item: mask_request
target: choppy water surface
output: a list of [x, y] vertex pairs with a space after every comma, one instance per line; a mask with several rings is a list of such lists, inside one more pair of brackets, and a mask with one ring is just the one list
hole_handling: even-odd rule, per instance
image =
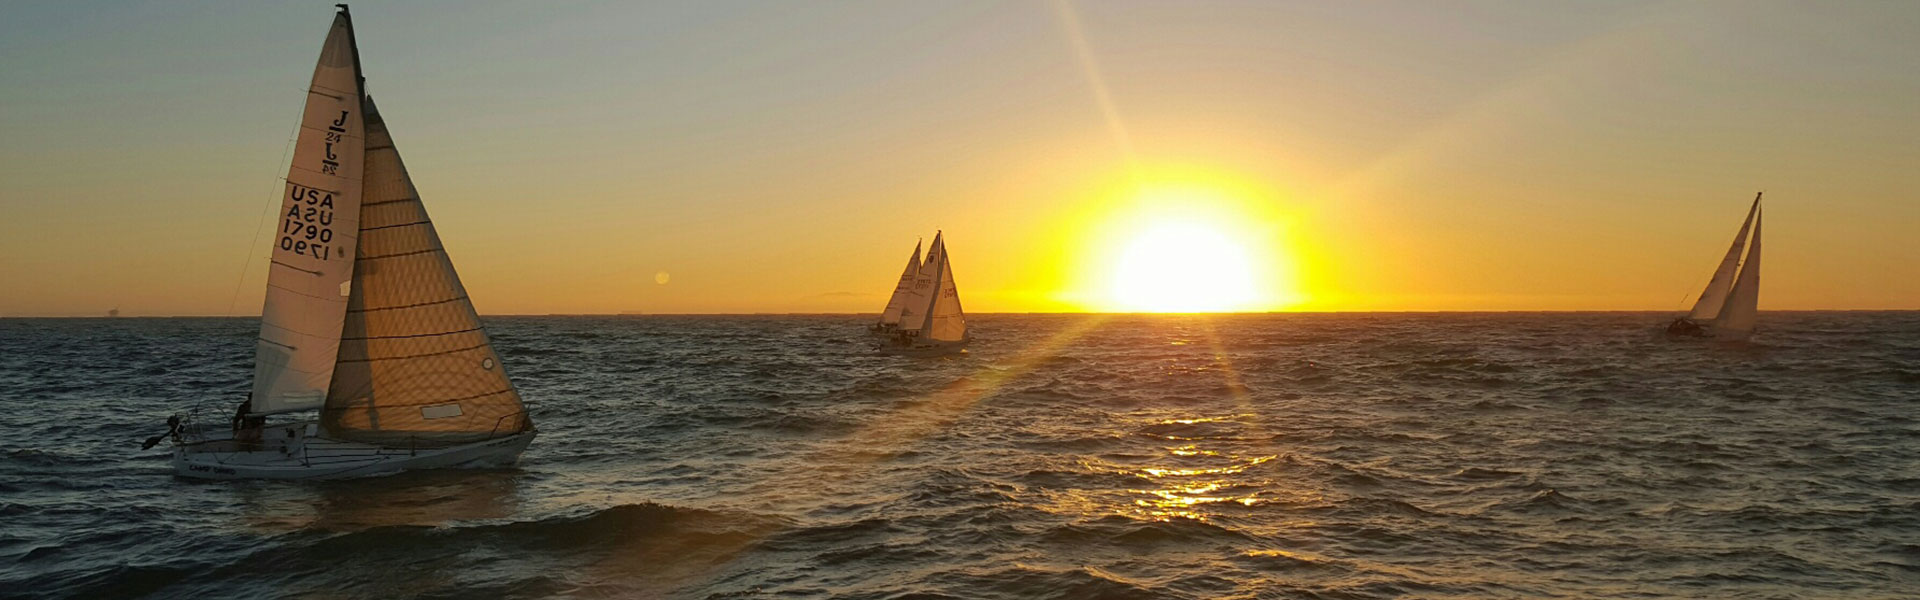
[[1902, 597], [1920, 586], [1920, 313], [1767, 313], [1757, 344], [1734, 346], [1660, 340], [1653, 314], [1286, 315], [1201, 317], [977, 316], [971, 356], [933, 360], [876, 356], [865, 348], [858, 316], [489, 318], [488, 325], [542, 432], [517, 469], [426, 474], [328, 483], [196, 483], [171, 478], [164, 452], [136, 449], [170, 414], [211, 398], [227, 406], [244, 396], [256, 324], [246, 319], [0, 320], [0, 597], [135, 596], [874, 598]]

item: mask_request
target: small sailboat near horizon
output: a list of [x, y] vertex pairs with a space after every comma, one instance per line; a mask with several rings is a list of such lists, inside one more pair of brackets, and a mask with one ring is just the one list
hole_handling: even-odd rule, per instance
[[[218, 414], [169, 418], [169, 433], [148, 440], [147, 448], [171, 436], [175, 475], [211, 479], [319, 479], [381, 475], [412, 469], [505, 466], [515, 462], [537, 433], [482, 325], [372, 100], [366, 93], [352, 23], [346, 5], [340, 5], [315, 68], [287, 180], [270, 261], [251, 394], [229, 421]], [[315, 412], [314, 418], [269, 424], [267, 416]]]
[[[1758, 192], [1731, 246], [1688, 314], [1671, 322], [1666, 329], [1667, 335], [1711, 338], [1735, 341], [1745, 340], [1753, 333], [1757, 317], [1761, 247], [1762, 210], [1760, 205], [1762, 193]], [[1745, 261], [1741, 260], [1743, 246], [1745, 250]]]
[[[923, 356], [943, 355], [963, 351], [970, 339], [942, 231], [937, 233], [923, 260], [908, 271], [912, 276], [910, 285], [896, 291], [900, 313], [895, 327], [883, 340], [879, 349], [884, 353]], [[889, 310], [896, 303], [890, 299]], [[908, 275], [903, 273], [903, 283]]]

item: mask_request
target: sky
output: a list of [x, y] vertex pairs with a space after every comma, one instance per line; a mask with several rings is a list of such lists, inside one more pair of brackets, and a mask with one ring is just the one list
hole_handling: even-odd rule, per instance
[[[1705, 284], [1758, 190], [1767, 192], [1761, 309], [1920, 309], [1920, 32], [1920, 4], [1905, 2], [985, 2], [357, 2], [353, 9], [365, 76], [476, 307], [484, 314], [879, 312], [915, 243], [943, 230], [968, 312], [1128, 311], [1139, 293], [1232, 295], [1225, 310], [1682, 310]], [[9, 2], [0, 42], [0, 316], [258, 314], [272, 220], [305, 87], [333, 13], [330, 3]]]

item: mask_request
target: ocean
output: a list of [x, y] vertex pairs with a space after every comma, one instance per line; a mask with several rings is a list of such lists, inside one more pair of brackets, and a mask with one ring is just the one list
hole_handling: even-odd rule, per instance
[[257, 320], [236, 318], [0, 319], [0, 597], [15, 598], [1023, 598], [1897, 598], [1920, 593], [1920, 312], [1766, 312], [1750, 345], [1661, 338], [1666, 315], [1651, 313], [1288, 314], [1199, 316], [975, 315], [969, 355], [936, 359], [880, 356], [869, 349], [862, 316], [490, 317], [485, 322], [541, 433], [515, 469], [426, 472], [340, 482], [198, 482], [172, 478], [165, 446], [141, 452], [140, 440], [163, 432], [165, 418], [205, 402], [224, 412], [245, 396]]

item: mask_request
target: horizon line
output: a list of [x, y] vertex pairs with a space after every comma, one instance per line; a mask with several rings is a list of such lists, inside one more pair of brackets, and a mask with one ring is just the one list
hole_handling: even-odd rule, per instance
[[[1232, 316], [1259, 315], [1401, 314], [1493, 314], [1538, 313], [1573, 314], [1590, 313], [1683, 313], [1687, 311], [1674, 309], [1495, 309], [1475, 310], [1453, 309], [1383, 309], [1379, 310], [1307, 310], [1251, 311], [1153, 312], [1127, 311], [999, 311], [970, 313], [975, 316], [998, 315], [1064, 315], [1155, 316], [1194, 316], [1209, 315]], [[857, 312], [669, 312], [649, 313], [624, 311], [588, 313], [491, 313], [478, 315], [482, 317], [641, 317], [686, 316], [876, 316], [879, 313]], [[0, 315], [0, 319], [94, 319], [193, 318], [259, 318], [259, 315], [233, 314], [115, 315]], [[1920, 312], [1920, 307], [1912, 308], [1843, 308], [1771, 309], [1758, 311], [1772, 313], [1827, 312]]]

